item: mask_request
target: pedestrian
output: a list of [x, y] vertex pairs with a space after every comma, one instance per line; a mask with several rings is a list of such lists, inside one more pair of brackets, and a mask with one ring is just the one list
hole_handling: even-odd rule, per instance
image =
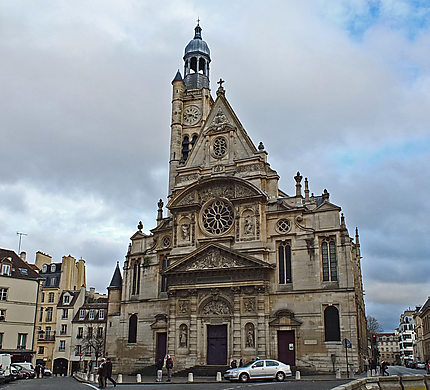
[[93, 362], [91, 359], [88, 364], [88, 374], [91, 374], [92, 370]]
[[387, 370], [388, 366], [388, 363], [386, 361], [382, 361], [381, 364], [382, 377], [383, 376], [389, 376], [389, 374]]
[[373, 359], [370, 363], [370, 370], [371, 376], [373, 375], [373, 371], [375, 371], [375, 377], [376, 375], [376, 360]]
[[105, 388], [106, 386], [106, 365], [105, 360], [103, 357], [100, 361], [100, 365], [98, 367], [97, 372], [98, 378], [98, 382], [99, 388]]
[[157, 369], [156, 376], [156, 382], [162, 382], [162, 369], [164, 364], [163, 359], [164, 358], [159, 358], [156, 363], [156, 371]]
[[243, 367], [243, 359], [241, 358], [239, 362], [239, 367]]
[[237, 368], [237, 360], [235, 359], [233, 359], [230, 364], [230, 367], [233, 368]]
[[368, 369], [369, 361], [367, 357], [365, 355], [363, 359], [363, 364], [364, 372], [367, 373]]
[[171, 382], [172, 373], [173, 365], [173, 361], [169, 354], [168, 356], [167, 354], [166, 363], [167, 373], [168, 377], [167, 382]]
[[116, 382], [112, 377], [112, 363], [110, 358], [107, 358], [106, 361], [105, 366], [106, 364], [106, 374], [105, 385], [107, 385], [107, 378], [116, 388]]
[[40, 374], [41, 368], [40, 364], [37, 364], [35, 368], [36, 378], [40, 378]]

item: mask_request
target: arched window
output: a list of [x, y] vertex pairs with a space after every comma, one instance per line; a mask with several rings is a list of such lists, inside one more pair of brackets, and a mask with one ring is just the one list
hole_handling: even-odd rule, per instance
[[279, 284], [283, 284], [292, 283], [291, 255], [291, 248], [290, 243], [284, 242], [279, 245], [278, 250], [279, 277]]
[[335, 241], [332, 239], [328, 240], [322, 241], [321, 247], [322, 259], [323, 281], [338, 281], [337, 274], [337, 264], [336, 245]]
[[129, 318], [129, 328], [128, 339], [128, 343], [136, 343], [137, 337], [137, 316], [138, 315], [134, 314]]
[[194, 134], [191, 141], [190, 142], [190, 149], [192, 149], [196, 141], [198, 136], [195, 134]]
[[187, 136], [185, 136], [182, 143], [182, 160], [185, 161], [187, 160], [189, 152], [189, 144], [190, 146], [189, 137]]
[[205, 72], [205, 66], [206, 68], [205, 60], [204, 58], [200, 58], [199, 61], [199, 73], [204, 74]]
[[191, 69], [190, 73], [196, 73], [197, 71], [197, 59], [196, 57], [192, 57], [190, 61], [190, 71]]
[[140, 274], [139, 270], [139, 266], [136, 261], [133, 267], [132, 286], [132, 295], [134, 295], [139, 294]]
[[340, 329], [339, 314], [338, 309], [334, 306], [328, 306], [324, 311], [324, 321], [325, 337], [325, 341], [340, 341]]

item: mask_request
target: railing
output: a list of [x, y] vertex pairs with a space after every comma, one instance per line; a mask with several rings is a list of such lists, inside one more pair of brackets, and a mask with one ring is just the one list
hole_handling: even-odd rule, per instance
[[24, 345], [17, 345], [17, 349], [20, 350], [25, 350], [26, 348], [26, 346]]
[[55, 341], [55, 335], [39, 335], [38, 337], [38, 341]]

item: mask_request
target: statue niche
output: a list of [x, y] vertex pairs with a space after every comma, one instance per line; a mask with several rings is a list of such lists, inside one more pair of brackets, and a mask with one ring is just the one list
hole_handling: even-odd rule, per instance
[[245, 326], [245, 347], [248, 348], [255, 348], [255, 328], [253, 323], [247, 323]]
[[188, 344], [188, 328], [186, 324], [181, 324], [179, 328], [179, 347], [182, 348], [186, 348]]
[[254, 213], [252, 210], [248, 209], [242, 213], [241, 224], [241, 230], [242, 234], [241, 235], [243, 240], [251, 240], [255, 238], [255, 218]]

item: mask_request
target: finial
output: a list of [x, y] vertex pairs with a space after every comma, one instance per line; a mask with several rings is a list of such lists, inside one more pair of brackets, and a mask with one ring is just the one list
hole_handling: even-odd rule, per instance
[[329, 194], [327, 190], [328, 189], [324, 189], [322, 196], [323, 201], [328, 201], [329, 199]]
[[296, 182], [296, 197], [301, 197], [301, 181], [303, 177], [301, 176], [299, 170], [294, 178]]
[[159, 223], [163, 218], [163, 207], [164, 203], [163, 202], [161, 198], [157, 204], [158, 205], [157, 220]]
[[140, 232], [141, 232], [143, 228], [143, 224], [142, 221], [139, 221], [139, 225], [138, 223], [137, 227], [139, 231]]
[[342, 228], [346, 227], [345, 222], [345, 218], [343, 213], [341, 213], [341, 226]]
[[309, 179], [305, 178], [305, 191], [304, 189], [305, 197], [305, 201], [306, 203], [310, 202], [309, 193], [309, 189], [308, 180]]
[[225, 81], [220, 78], [218, 82], [216, 83], [219, 84], [219, 88], [217, 90], [217, 95], [223, 94], [223, 95], [225, 94], [225, 90], [222, 85]]
[[355, 230], [355, 240], [357, 245], [359, 245], [359, 236], [358, 227], [356, 227]]
[[201, 28], [199, 24], [200, 20], [198, 17], [197, 22], [197, 26], [195, 28], [195, 34], [194, 39], [202, 39], [201, 34], [202, 29]]
[[315, 202], [315, 197], [313, 191], [311, 194], [311, 202]]
[[264, 146], [263, 142], [260, 142], [258, 146], [258, 150], [260, 151], [264, 151]]

